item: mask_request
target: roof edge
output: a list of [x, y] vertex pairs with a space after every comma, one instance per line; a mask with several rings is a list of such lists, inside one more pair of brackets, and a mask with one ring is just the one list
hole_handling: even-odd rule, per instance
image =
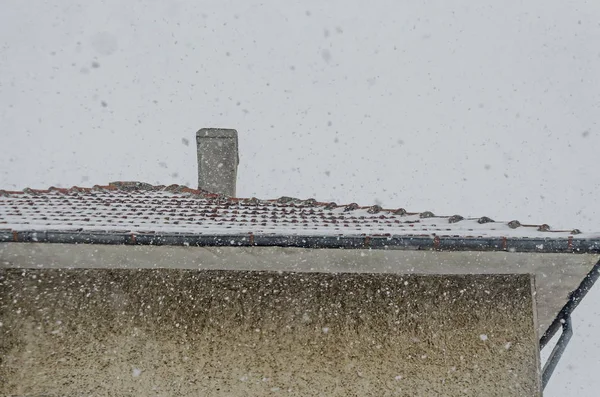
[[69, 231], [24, 231], [0, 230], [0, 242], [35, 243], [92, 244], [117, 245], [193, 246], [240, 247], [269, 246], [307, 248], [356, 249], [430, 250], [447, 251], [493, 251], [545, 253], [600, 254], [600, 238], [587, 239], [571, 238], [536, 238], [480, 237], [416, 236], [318, 236], [246, 234], [220, 235], [205, 235], [174, 233], [141, 233], [119, 232]]

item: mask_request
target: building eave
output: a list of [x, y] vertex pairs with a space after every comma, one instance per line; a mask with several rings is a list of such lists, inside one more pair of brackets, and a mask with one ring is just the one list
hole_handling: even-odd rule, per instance
[[354, 249], [434, 250], [445, 251], [493, 251], [582, 254], [600, 254], [600, 239], [568, 238], [487, 237], [422, 235], [416, 236], [360, 235], [291, 235], [269, 234], [233, 234], [207, 235], [176, 233], [154, 233], [134, 232], [42, 230], [17, 231], [9, 229], [0, 230], [0, 242], [45, 243], [128, 245], [198, 246], [200, 247], [215, 246], [248, 247], [255, 246], [270, 246], [308, 248]]

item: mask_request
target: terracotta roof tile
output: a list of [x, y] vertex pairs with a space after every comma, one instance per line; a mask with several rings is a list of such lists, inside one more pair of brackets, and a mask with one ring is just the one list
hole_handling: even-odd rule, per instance
[[591, 236], [578, 230], [553, 230], [547, 225], [523, 225], [519, 221], [497, 222], [488, 217], [466, 218], [460, 215], [438, 216], [429, 211], [408, 213], [404, 208], [384, 209], [377, 205], [364, 207], [354, 203], [343, 205], [287, 197], [271, 200], [252, 198], [229, 198], [180, 185], [156, 186], [140, 182], [113, 182], [106, 186], [59, 188], [52, 187], [46, 190], [28, 189], [21, 191], [0, 191], [0, 228], [16, 231], [54, 231], [67, 230], [172, 233], [184, 233], [202, 235], [252, 234], [314, 236], [362, 236], [366, 235], [409, 236], [503, 237], [558, 238], [587, 238]]

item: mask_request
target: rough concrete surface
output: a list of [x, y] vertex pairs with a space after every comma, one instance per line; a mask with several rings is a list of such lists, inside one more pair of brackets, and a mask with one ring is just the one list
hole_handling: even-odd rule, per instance
[[210, 128], [202, 128], [196, 134], [198, 166], [198, 187], [209, 192], [214, 193], [222, 194], [229, 197], [236, 197], [236, 192], [237, 169], [239, 162], [238, 135], [236, 130], [232, 129]]
[[171, 246], [143, 246], [29, 243], [0, 243], [0, 267], [39, 268], [65, 267], [82, 268], [165, 268], [220, 270], [265, 270], [307, 272], [345, 272], [413, 274], [534, 274], [536, 282], [536, 303], [538, 318], [538, 336], [541, 336], [567, 302], [569, 294], [575, 289], [598, 260], [598, 255], [576, 254], [446, 251], [377, 250], [359, 249], [318, 249], [267, 247], [193, 247]]
[[243, 396], [539, 396], [539, 367], [531, 275], [416, 275], [345, 273], [340, 274], [166, 269], [20, 269], [0, 269], [0, 395], [48, 395]]

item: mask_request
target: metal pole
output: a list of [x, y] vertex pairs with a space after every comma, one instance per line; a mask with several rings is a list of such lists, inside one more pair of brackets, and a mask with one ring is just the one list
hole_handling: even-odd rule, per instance
[[553, 349], [549, 357], [544, 366], [542, 374], [542, 389], [544, 389], [548, 383], [553, 373], [573, 334], [570, 315], [564, 319], [562, 323], [562, 333], [557, 343]]

